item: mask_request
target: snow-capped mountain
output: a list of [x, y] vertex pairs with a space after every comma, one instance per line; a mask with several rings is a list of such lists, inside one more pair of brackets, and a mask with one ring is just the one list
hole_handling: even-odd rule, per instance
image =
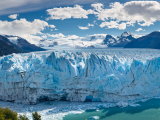
[[115, 44], [116, 44], [118, 40], [114, 37], [111, 35], [106, 35], [106, 38], [104, 39], [102, 44], [108, 46], [106, 47], [111, 47]]
[[136, 39], [132, 33], [128, 32], [124, 32], [124, 33], [121, 34], [123, 35], [115, 37], [110, 35], [107, 35], [102, 44], [105, 45], [107, 45], [107, 47], [123, 47], [128, 43]]
[[9, 41], [16, 45], [17, 46], [22, 49], [26, 52], [40, 51], [44, 51], [45, 50], [41, 48], [36, 46], [36, 45], [29, 43], [27, 40], [17, 36], [7, 35], [4, 36], [9, 39]]

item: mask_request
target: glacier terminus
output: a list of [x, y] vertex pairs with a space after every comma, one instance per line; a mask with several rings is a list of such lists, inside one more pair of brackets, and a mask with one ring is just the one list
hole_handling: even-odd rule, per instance
[[9, 101], [19, 103], [32, 104], [36, 104], [43, 101], [67, 101], [108, 102], [112, 102], [117, 103], [121, 101], [126, 102], [135, 100], [139, 100], [156, 97], [160, 96], [160, 50], [142, 49], [87, 49], [83, 50], [77, 49], [72, 50], [53, 50], [41, 52], [26, 53], [20, 54], [14, 54], [6, 56], [0, 57], [0, 101]]

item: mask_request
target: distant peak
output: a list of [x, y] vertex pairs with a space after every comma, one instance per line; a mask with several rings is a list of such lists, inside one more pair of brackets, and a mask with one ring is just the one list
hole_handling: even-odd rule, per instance
[[106, 38], [115, 38], [111, 35], [106, 35]]
[[124, 34], [123, 32], [121, 36], [126, 37], [132, 35], [132, 33], [130, 32], [126, 32], [125, 30]]

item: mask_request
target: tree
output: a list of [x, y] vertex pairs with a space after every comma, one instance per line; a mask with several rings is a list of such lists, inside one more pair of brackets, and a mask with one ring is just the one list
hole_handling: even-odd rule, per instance
[[33, 120], [41, 120], [41, 116], [36, 112], [31, 114], [33, 115], [32, 116]]
[[5, 119], [3, 120], [18, 120], [17, 114], [18, 113], [11, 110], [8, 108], [1, 108], [1, 117], [2, 115], [1, 120]]
[[19, 118], [19, 120], [29, 120], [27, 116], [25, 115], [20, 115]]
[[0, 120], [4, 120], [4, 113], [2, 108], [0, 106]]

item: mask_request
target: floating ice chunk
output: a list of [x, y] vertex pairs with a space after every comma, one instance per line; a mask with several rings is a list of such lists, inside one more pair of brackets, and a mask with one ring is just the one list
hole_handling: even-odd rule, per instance
[[136, 107], [140, 106], [140, 104], [130, 103], [129, 105], [132, 107]]
[[115, 104], [119, 107], [127, 107], [128, 105], [128, 103], [122, 101]]
[[91, 117], [90, 118], [90, 119], [94, 119], [95, 120], [99, 119], [99, 116], [93, 116]]

